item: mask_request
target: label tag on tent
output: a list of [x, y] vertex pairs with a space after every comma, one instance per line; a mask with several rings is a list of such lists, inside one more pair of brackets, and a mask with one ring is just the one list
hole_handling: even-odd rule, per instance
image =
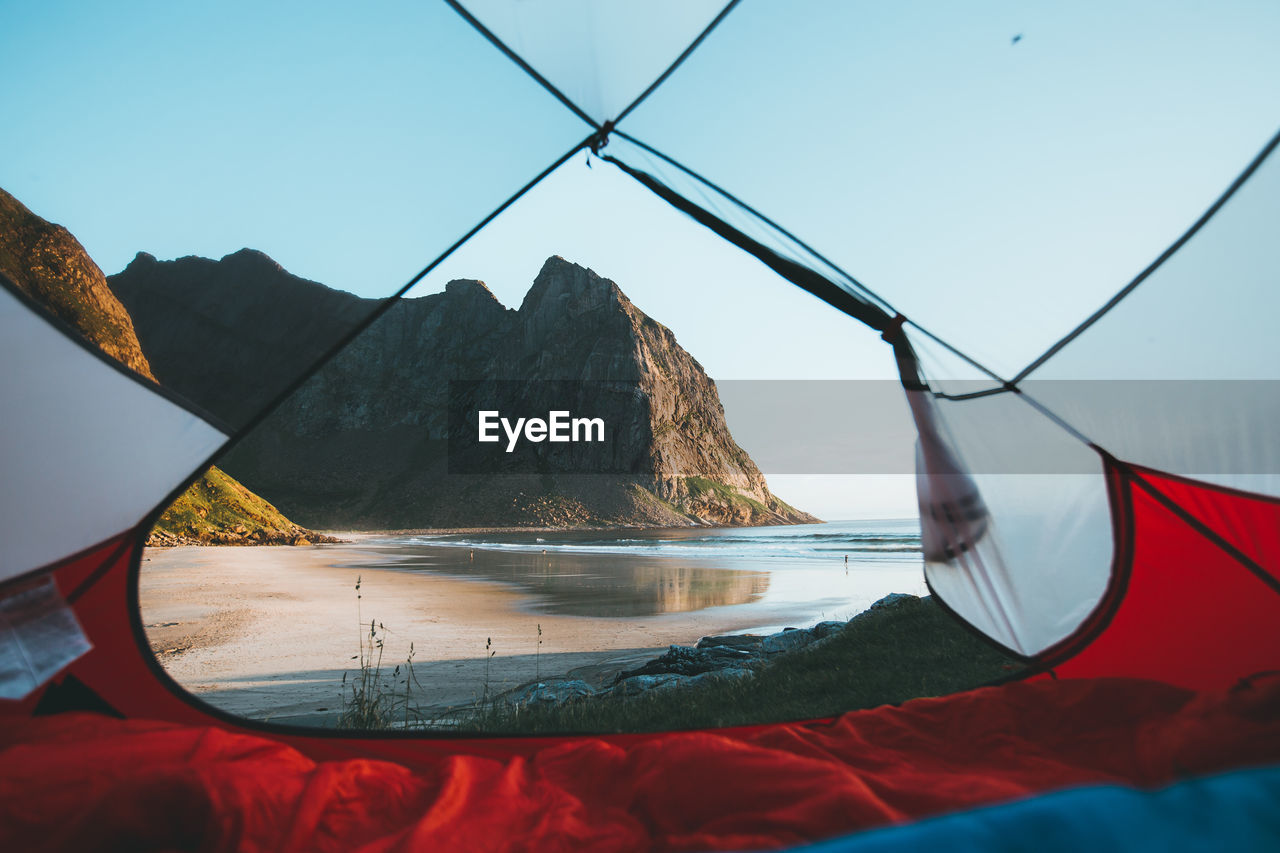
[[37, 584], [20, 590], [0, 600], [0, 699], [21, 700], [53, 677], [62, 669], [92, 648], [72, 609], [66, 602], [53, 579], [47, 578]]

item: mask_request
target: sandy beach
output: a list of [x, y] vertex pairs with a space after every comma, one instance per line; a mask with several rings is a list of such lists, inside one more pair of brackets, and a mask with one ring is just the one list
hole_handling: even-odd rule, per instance
[[141, 611], [153, 649], [169, 673], [186, 688], [217, 707], [248, 717], [298, 723], [323, 723], [341, 711], [343, 674], [357, 672], [360, 643], [372, 620], [384, 627], [383, 667], [388, 671], [407, 659], [413, 644], [418, 706], [433, 713], [475, 701], [486, 688], [486, 640], [496, 653], [488, 663], [487, 689], [500, 692], [540, 678], [566, 674], [599, 683], [662, 652], [668, 644], [692, 644], [704, 635], [733, 632], [799, 617], [803, 611], [791, 605], [734, 607], [759, 600], [769, 581], [768, 573], [704, 568], [646, 558], [629, 561], [611, 557], [606, 578], [599, 557], [558, 554], [518, 554], [452, 547], [402, 549], [362, 536], [349, 544], [294, 547], [183, 547], [147, 550], [141, 576]]

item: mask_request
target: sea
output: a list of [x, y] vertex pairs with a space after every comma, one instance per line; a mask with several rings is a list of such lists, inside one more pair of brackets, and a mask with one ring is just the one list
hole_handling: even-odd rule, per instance
[[649, 617], [669, 613], [731, 616], [747, 630], [766, 631], [830, 620], [846, 620], [890, 593], [925, 595], [918, 519], [842, 521], [773, 527], [531, 532], [378, 536], [364, 541], [380, 550], [379, 565], [507, 586], [521, 591], [525, 608], [533, 612], [599, 618]]

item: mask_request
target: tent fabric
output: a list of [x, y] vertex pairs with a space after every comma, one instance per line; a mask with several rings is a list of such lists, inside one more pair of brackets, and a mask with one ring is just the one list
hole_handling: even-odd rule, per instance
[[1022, 682], [850, 713], [833, 720], [706, 732], [538, 739], [453, 742], [447, 752], [396, 760], [316, 758], [325, 738], [265, 738], [228, 727], [112, 719], [86, 712], [10, 721], [0, 733], [0, 835], [6, 849], [223, 849], [692, 850], [772, 848], [1087, 784], [1107, 783], [1151, 787], [1228, 768], [1280, 762], [1280, 678], [1271, 675], [1224, 690], [1196, 692], [1132, 678]]
[[1274, 533], [1280, 528], [1280, 500], [1246, 494], [1161, 473], [1112, 464], [1121, 483], [1125, 532], [1113, 604], [1100, 617], [1105, 623], [1094, 639], [1054, 670], [1063, 677], [1137, 673], [1166, 682], [1198, 687], [1224, 686], [1253, 671], [1275, 668], [1280, 661], [1280, 585], [1280, 546]]
[[[1114, 449], [1131, 462], [1154, 458], [1169, 462], [1175, 472], [1205, 476], [1205, 485], [1247, 483], [1265, 495], [1275, 493], [1274, 398], [1265, 388], [1240, 386], [1224, 397], [1217, 382], [1192, 390], [1180, 386], [1164, 392], [1173, 409], [1144, 406], [1140, 394], [1082, 383], [1043, 382], [1036, 390], [1070, 412], [1068, 419], [903, 315], [890, 320], [888, 303], [782, 228], [701, 175], [622, 132], [630, 147], [622, 157], [604, 156], [681, 211], [762, 261], [793, 283], [879, 331], [893, 344], [919, 433], [917, 470], [927, 582], [942, 603], [1006, 651], [1046, 664], [1059, 661], [1110, 627], [1104, 609], [1113, 607], [1128, 577], [1128, 508], [1117, 506], [1112, 472], [1103, 470]], [[1274, 365], [1272, 335], [1236, 335], [1226, 347], [1204, 339], [1202, 317], [1161, 289], [1171, 277], [1175, 285], [1191, 282], [1198, 292], [1223, 269], [1243, 264], [1244, 272], [1222, 288], [1225, 305], [1248, 304], [1272, 278], [1262, 225], [1278, 197], [1274, 189], [1276, 135], [1200, 218], [1090, 319], [1018, 374], [1018, 378], [1068, 352], [1087, 368], [1126, 359], [1153, 326], [1177, 329], [1181, 352], [1208, 351], [1200, 372], [1214, 378], [1255, 375], [1258, 365]], [[1179, 684], [1217, 684], [1262, 665], [1280, 667], [1280, 653], [1269, 643], [1253, 643], [1254, 653], [1212, 675], [1202, 666], [1157, 662], [1155, 653], [1125, 657], [1124, 668], [1099, 670], [1134, 675], [1173, 671]], [[921, 377], [912, 339], [948, 353], [943, 364], [961, 363], [969, 385], [975, 372], [987, 376], [979, 393], [947, 391], [949, 377]], [[1113, 327], [1114, 312], [1141, 286], [1144, 297], [1155, 292], [1164, 307], [1121, 322], [1126, 339], [1097, 350], [1093, 326]], [[938, 511], [962, 498], [983, 511], [977, 522], [938, 519]], [[1267, 622], [1247, 622], [1221, 633], [1222, 637], [1258, 632]], [[1210, 632], [1231, 611], [1221, 607], [1203, 622]], [[627, 165], [624, 158], [643, 158], [660, 178]], [[1171, 304], [1182, 308], [1178, 322], [1165, 322]], [[1187, 554], [1172, 557], [1187, 569]]]
[[[457, 63], [435, 78], [470, 90], [458, 103], [502, 106], [448, 118], [446, 102], [414, 111], [457, 132], [454, 159], [441, 155], [413, 181], [358, 179], [437, 199], [415, 222], [439, 257], [391, 298], [398, 298], [523, 191], [480, 220], [519, 180], [589, 149], [805, 289], [899, 342], [904, 327], [933, 370], [984, 376], [984, 398], [946, 399], [946, 374], [907, 384], [921, 412], [934, 391], [920, 465], [923, 505], [974, 512], [965, 524], [928, 529], [927, 579], [942, 603], [990, 639], [1061, 676], [810, 722], [725, 731], [596, 737], [458, 740], [311, 732], [233, 720], [181, 691], [147, 650], [137, 605], [141, 525], [228, 436], [7, 305], [0, 305], [0, 347], [39, 354], [39, 370], [9, 372], [4, 464], [8, 502], [0, 522], [0, 578], [49, 567], [89, 646], [55, 684], [19, 702], [0, 703], [0, 822], [7, 846], [220, 848], [723, 849], [773, 847], [1089, 783], [1164, 784], [1184, 776], [1280, 759], [1278, 679], [1255, 673], [1279, 668], [1275, 482], [1245, 492], [1220, 487], [1276, 455], [1267, 404], [1231, 416], [1171, 448], [1143, 444], [1151, 435], [1104, 410], [1092, 422], [1049, 391], [1038, 397], [1003, 382], [1049, 342], [1028, 339], [1017, 319], [1028, 310], [1047, 312], [1066, 330], [1120, 284], [1110, 273], [1155, 254], [1153, 237], [1128, 234], [1153, 185], [1147, 152], [1183, 143], [1158, 120], [1196, 113], [1182, 97], [1153, 108], [1144, 84], [1117, 70], [1139, 66], [1125, 26], [1104, 26], [1053, 68], [996, 66], [953, 13], [928, 16], [928, 27], [958, 30], [953, 78], [925, 85], [904, 70], [938, 40], [903, 38], [918, 16], [869, 19], [853, 44], [806, 36], [807, 63], [790, 63], [775, 15], [831, 30], [825, 16], [795, 16], [791, 7], [667, 4], [682, 20], [668, 26], [633, 11], [567, 2], [555, 14], [487, 3], [467, 4], [551, 94], [500, 61], [505, 77], [476, 73], [471, 50], [449, 53], [460, 19], [414, 28], [439, 40], [411, 53]], [[1194, 378], [1274, 379], [1274, 341], [1265, 312], [1237, 315], [1275, 279], [1264, 231], [1274, 212], [1276, 168], [1262, 155], [1255, 177], [1133, 295], [1035, 371], [1038, 378], [1093, 378], [1126, 363], [1143, 379], [1135, 343], [1160, 333], [1158, 371], [1194, 366]], [[1097, 237], [1064, 253], [1064, 235], [1040, 230], [1025, 200], [1082, 198], [1122, 184], [1106, 205], [1078, 204], [1075, 224], [1113, 218], [1124, 252]], [[885, 228], [924, 234], [955, 274], [950, 293], [921, 304], [910, 258], [878, 256], [875, 243]], [[903, 86], [901, 102], [933, 132], [890, 115], [867, 115], [857, 134], [817, 131], [859, 105], [823, 103], [828, 90]], [[1108, 122], [1146, 140], [1123, 156], [1073, 159], [1074, 137], [1056, 131], [1079, 120], [1083, 134]], [[256, 418], [360, 324], [334, 307], [334, 325], [298, 368], [255, 399]], [[1082, 68], [1098, 75], [1068, 112], [1035, 87]], [[724, 17], [710, 50], [682, 66], [684, 85], [645, 89]], [[970, 174], [963, 152], [974, 144], [1008, 147], [1008, 172]], [[1036, 458], [1068, 459], [1070, 472], [1006, 469], [1011, 434]], [[754, 179], [775, 185], [777, 224], [699, 173], [746, 197]], [[807, 202], [815, 191], [850, 200], [848, 217]], [[1193, 56], [1196, 27], [1183, 27], [1168, 56]], [[909, 319], [837, 264], [855, 270], [912, 313]], [[1000, 114], [970, 108], [968, 93], [989, 90]], [[792, 66], [824, 88], [772, 79]], [[608, 142], [613, 122], [640, 99], [634, 118]], [[34, 522], [68, 516], [77, 522], [49, 532]], [[698, 166], [698, 173], [639, 140], [640, 136]], [[892, 58], [874, 50], [876, 40], [906, 47]], [[754, 96], [724, 99], [725, 79]], [[915, 219], [881, 213], [895, 198]], [[571, 50], [562, 50], [566, 19], [576, 21]], [[834, 55], [847, 78], [819, 71]], [[583, 133], [572, 112], [600, 133], [573, 144]], [[1222, 133], [1247, 137], [1252, 118]], [[127, 719], [74, 713], [90, 706]], [[47, 492], [58, 509], [27, 501]], [[1233, 333], [1209, 340], [1204, 324]], [[763, 32], [769, 52], [750, 49]]]
[[1176, 853], [1217, 849], [1260, 852], [1280, 849], [1280, 815], [1274, 806], [1280, 799], [1280, 766], [1195, 778], [1150, 793], [1117, 786], [1092, 786], [896, 827], [795, 848], [796, 853], [880, 853], [940, 849], [957, 853], [1035, 850], [1044, 853], [1074, 853], [1083, 849], [1103, 853], [1148, 849]]
[[[1277, 98], [1257, 88], [1276, 78], [1278, 60], [1265, 44], [1276, 39], [1275, 22], [1249, 3], [1180, 8], [1158, 17], [1137, 3], [1077, 4], [1069, 10], [982, 3], [965, 5], [909, 4], [872, 9], [856, 4], [741, 3], [670, 81], [619, 127], [753, 204], [891, 301], [904, 314], [1007, 378], [1015, 375], [1057, 339], [1047, 326], [1066, 334], [1156, 257], [1214, 200], [1275, 131]], [[1196, 363], [1178, 352], [1186, 337], [1170, 331], [1148, 355]], [[1231, 53], [1210, 64], [1222, 33], [1231, 33]], [[1211, 149], [1197, 139], [1207, 126], [1225, 146]], [[1252, 275], [1252, 258], [1233, 257], [1232, 264]], [[901, 234], [913, 235], [918, 252], [903, 252]], [[1028, 39], [1013, 47], [1007, 37], [1025, 31]], [[1188, 163], [1203, 169], [1201, 181], [1187, 174]], [[1273, 217], [1257, 219], [1253, 230], [1264, 231]], [[1266, 319], [1243, 319], [1252, 331]], [[1201, 304], [1217, 297], [1197, 290]]]
[[[1280, 635], [1272, 629], [1280, 617], [1280, 558], [1273, 533], [1280, 527], [1280, 503], [1273, 497], [1141, 467], [1075, 441], [1013, 393], [968, 400], [936, 400], [940, 430], [968, 466], [986, 450], [998, 453], [1019, 437], [1046, 448], [1045, 456], [1065, 456], [1064, 448], [1093, 458], [1098, 474], [970, 473], [973, 495], [991, 514], [967, 546], [924, 556], [928, 587], [947, 608], [1005, 649], [1069, 677], [1116, 675], [1151, 678], [1190, 687], [1220, 687], [1257, 670], [1280, 668]], [[924, 508], [929, 484], [961, 476], [932, 470], [923, 461], [918, 475], [924, 529], [940, 527]], [[981, 464], [964, 472], [984, 471]]]
[[[914, 405], [922, 445], [936, 433], [973, 483], [973, 498], [991, 509], [991, 521], [967, 549], [942, 555], [926, 553], [926, 579], [943, 604], [1003, 648], [1049, 667], [1086, 650], [1059, 674], [1077, 676], [1116, 674], [1159, 678], [1190, 686], [1220, 685], [1255, 669], [1280, 667], [1280, 647], [1267, 629], [1280, 605], [1274, 554], [1267, 548], [1241, 562], [1213, 539], [1266, 542], [1266, 503], [1279, 487], [1275, 432], [1274, 337], [1258, 326], [1260, 312], [1238, 320], [1238, 307], [1253, 304], [1275, 279], [1274, 255], [1263, 226], [1276, 206], [1278, 134], [1272, 138], [1199, 219], [1087, 320], [1008, 381], [975, 381], [972, 362], [936, 356], [936, 342], [917, 326], [906, 333], [941, 374], [924, 375], [933, 403], [925, 420]], [[917, 474], [920, 491], [938, 477], [923, 458]], [[1149, 495], [1133, 497], [1133, 483], [1143, 483]], [[933, 528], [922, 507], [922, 526]], [[918, 362], [907, 373], [917, 380]]]
[[135, 527], [163, 497], [179, 486], [227, 441], [227, 434], [189, 409], [171, 400], [158, 386], [130, 372], [68, 332], [56, 328], [45, 315], [0, 280], [0, 362], [7, 367], [0, 374], [0, 396], [4, 410], [4, 440], [0, 444], [0, 481], [5, 485], [0, 501], [0, 583], [66, 558]]
[[[585, 147], [602, 156], [679, 208], [765, 262], [789, 280], [878, 330], [900, 329], [905, 321], [913, 338], [931, 342], [971, 369], [982, 366], [894, 311], [890, 304], [799, 238], [736, 197], [624, 130], [611, 135], [614, 121], [625, 117], [629, 128], [654, 114], [654, 98], [675, 112], [665, 71], [682, 61], [679, 91], [697, 92], [705, 82], [689, 63], [740, 62], [706, 45], [731, 45], [749, 31], [734, 27], [744, 14], [736, 3], [681, 6], [679, 20], [571, 4], [530, 11], [501, 4], [451, 4], [462, 16], [451, 25], [473, 27], [498, 45], [519, 67], [497, 63], [527, 87], [541, 83], [540, 103], [558, 117], [554, 130], [575, 126], [574, 111], [600, 133], [580, 142], [547, 168], [553, 170]], [[1109, 490], [1087, 436], [1060, 419], [1021, 405], [1028, 395], [1006, 395], [939, 405], [940, 419], [978, 489], [976, 495], [991, 511], [982, 536], [953, 558], [927, 560], [926, 576], [943, 603], [994, 641], [1023, 657], [1036, 658], [1075, 639], [1098, 611], [1115, 575], [1114, 506], [1108, 519]], [[1274, 165], [1267, 160], [1270, 145], [1199, 222], [1205, 226], [1184, 248], [1191, 252], [1226, 233], [1229, 257], [1257, 242], [1259, 216], [1274, 200]], [[1007, 425], [998, 440], [986, 444], [1007, 456], [1009, 436], [1016, 434], [1033, 455], [1067, 456], [1089, 476], [1066, 483], [1061, 478], [994, 480], [975, 448], [992, 422]], [[661, 30], [662, 38], [640, 37], [644, 50], [593, 53], [607, 38], [640, 36], [641, 30]], [[1136, 295], [1157, 291], [1186, 255], [1179, 240], [1177, 250]], [[325, 346], [357, 331], [340, 322], [309, 350], [312, 361], [335, 351]], [[1117, 314], [1111, 313], [1044, 366], [1081, 349]], [[1253, 412], [1245, 446], [1246, 455], [1270, 432], [1259, 425], [1270, 421]], [[583, 113], [575, 99], [592, 89], [608, 88], [610, 96]], [[562, 23], [571, 18], [583, 32], [568, 38], [575, 50], [552, 49], [566, 41]], [[111, 530], [86, 533], [81, 548], [121, 530], [114, 523]], [[454, 249], [456, 243], [393, 297], [401, 296]], [[488, 95], [516, 82], [476, 80]], [[655, 138], [678, 142], [674, 126], [654, 127]], [[1243, 296], [1257, 291], [1262, 276], [1245, 276]], [[463, 237], [468, 237], [516, 198], [519, 192]], [[654, 95], [630, 116], [624, 114], [646, 93]], [[268, 407], [279, 400], [274, 391], [257, 405]], [[1203, 268], [1193, 265], [1192, 281], [1203, 281]], [[553, 108], [557, 94], [573, 112]], [[1000, 299], [1002, 309], [1012, 309], [1019, 300]], [[1269, 363], [1268, 359], [1234, 359], [1238, 363]], [[641, 162], [652, 174], [632, 166], [627, 161]], [[1042, 454], [1050, 446], [1071, 448]], [[614, 79], [606, 70], [626, 72]]]
[[[907, 391], [916, 418], [919, 448], [937, 447], [936, 451], [919, 454], [917, 484], [924, 541], [939, 541], [947, 545], [925, 550], [925, 577], [933, 592], [964, 620], [1013, 653], [1028, 657], [1039, 655], [1075, 634], [1104, 596], [1112, 574], [1113, 550], [1112, 510], [1101, 457], [1010, 393], [964, 401], [938, 400], [927, 392]], [[1001, 467], [1002, 457], [1015, 453], [1019, 443], [1038, 456], [1064, 458], [1085, 473], [1039, 473]], [[984, 513], [979, 520], [946, 519], [943, 507], [930, 506], [931, 495], [959, 489]]]
[[[1280, 259], [1272, 225], [1280, 215], [1280, 162], [1274, 157], [1280, 134], [1273, 134], [1235, 179], [1185, 232], [1168, 234], [1169, 245], [1090, 317], [1081, 316], [1073, 337], [1057, 342], [1032, 363], [1021, 367], [1017, 378], [1115, 380], [1119, 379], [1240, 380], [1280, 380], [1272, 327], [1265, 311], [1242, 310], [1274, 291]], [[1134, 462], [1187, 474], [1205, 468], [1179, 469], [1197, 463], [1182, 447], [1130, 441], [1119, 447], [1126, 433], [1109, 428], [1109, 413], [1076, 414], [1096, 439]], [[1269, 439], [1259, 435], [1249, 447], [1250, 458], [1257, 460], [1257, 439]], [[1066, 404], [1046, 396], [1044, 402], [1055, 407]]]
[[591, 0], [560, 0], [553, 4], [515, 4], [498, 0], [474, 0], [453, 4], [523, 62], [566, 100], [583, 119], [598, 124], [618, 119], [698, 38], [700, 34], [737, 3], [725, 0], [659, 0], [641, 5], [596, 3]]
[[[114, 204], [94, 207], [112, 221], [138, 221], [174, 199], [144, 201], [128, 189], [133, 168], [165, 172], [167, 186], [182, 186], [186, 216], [193, 222], [212, 199], [237, 199], [237, 221], [255, 234], [277, 236], [279, 221], [301, 223], [300, 238], [254, 242], [301, 273], [320, 252], [349, 257], [349, 218], [335, 214], [328, 188], [340, 186], [355, 193], [361, 220], [379, 228], [378, 254], [399, 271], [371, 291], [381, 297], [401, 296], [423, 278], [425, 261], [444, 257], [528, 181], [585, 146], [586, 125], [560, 107], [518, 68], [496, 56], [469, 24], [443, 2], [343, 10], [340, 34], [297, 25], [322, 13], [297, 3], [268, 10], [247, 3], [238, 13], [186, 10], [176, 18], [157, 18], [142, 7], [120, 6], [109, 18], [129, 20], [129, 55], [144, 61], [119, 71], [112, 96], [97, 103], [128, 101], [137, 116], [165, 116], [115, 150], [119, 160], [95, 175], [125, 184], [95, 192]], [[0, 469], [7, 490], [0, 499], [0, 581], [46, 569], [131, 529], [197, 477], [214, 455], [291, 390], [348, 335], [370, 321], [379, 303], [336, 292], [296, 312], [285, 280], [269, 328], [246, 310], [235, 323], [251, 330], [224, 395], [239, 404], [220, 422], [178, 404], [93, 358], [45, 325], [27, 323], [26, 307], [0, 292], [0, 354], [8, 368], [0, 378], [4, 436]], [[68, 117], [97, 109], [57, 56], [73, 41], [89, 53], [102, 47], [93, 15], [69, 16], [52, 43], [35, 16], [12, 22], [14, 73], [34, 83], [13, 96], [37, 95], [26, 114], [54, 105], [46, 127], [69, 132]], [[261, 280], [262, 273], [245, 267], [274, 263], [254, 250], [226, 255], [229, 280], [213, 280], [209, 263], [188, 257], [189, 288], [166, 301], [165, 313], [186, 313], [197, 332], [183, 342], [193, 363], [207, 356], [205, 335], [224, 335], [206, 306], [241, 304], [240, 289]], [[148, 82], [177, 44], [187, 93], [180, 103], [164, 100]], [[397, 79], [417, 80], [411, 106], [378, 95]], [[371, 41], [379, 44], [379, 63], [350, 62], [352, 48]], [[227, 158], [195, 155], [191, 139], [215, 139]], [[366, 273], [348, 268], [345, 280], [326, 279], [330, 285], [354, 288]], [[265, 87], [260, 81], [282, 66], [291, 69], [286, 79]], [[141, 277], [156, 258], [140, 253], [131, 266]], [[318, 101], [327, 107], [317, 115], [293, 106]], [[243, 121], [260, 108], [269, 111], [270, 122]], [[424, 158], [419, 140], [430, 134], [433, 156]], [[209, 163], [234, 161], [243, 167], [210, 169]], [[366, 146], [376, 147], [377, 156], [351, 157]], [[510, 127], [519, 127], [519, 144], [511, 144]], [[157, 377], [170, 393], [178, 383]], [[80, 155], [67, 155], [91, 172]], [[248, 25], [232, 25], [241, 12]]]

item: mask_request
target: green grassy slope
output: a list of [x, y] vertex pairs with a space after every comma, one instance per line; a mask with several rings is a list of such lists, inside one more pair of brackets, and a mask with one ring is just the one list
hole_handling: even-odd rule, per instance
[[215, 466], [205, 473], [161, 515], [147, 543], [152, 545], [191, 544], [308, 544], [329, 539], [295, 525], [273, 506]]

